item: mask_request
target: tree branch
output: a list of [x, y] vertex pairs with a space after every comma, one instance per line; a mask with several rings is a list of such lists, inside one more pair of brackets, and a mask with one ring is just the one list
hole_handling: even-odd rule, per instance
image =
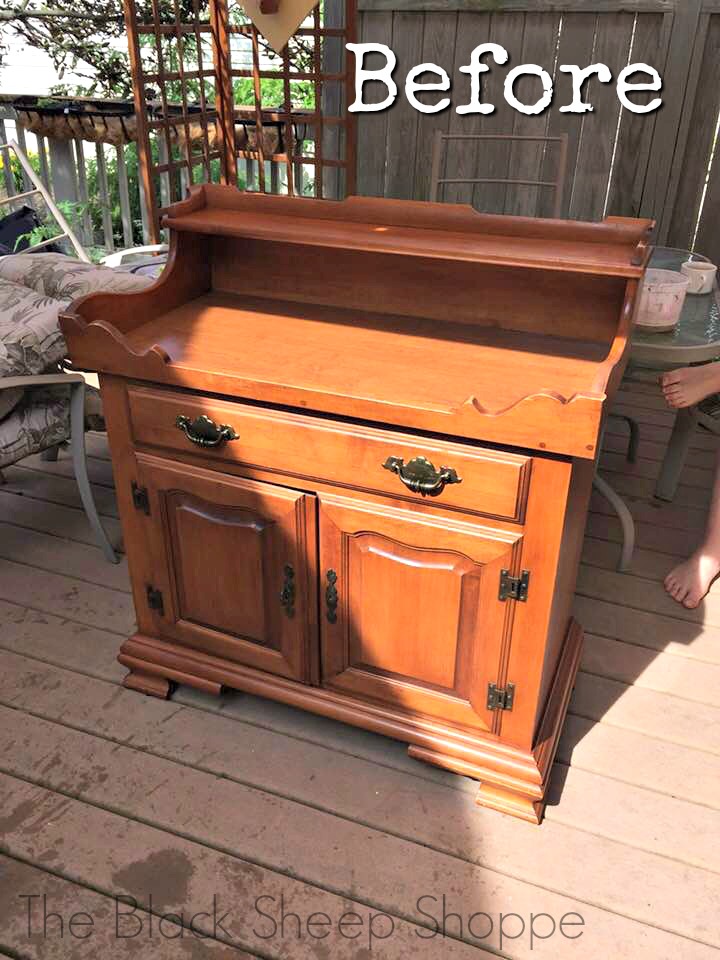
[[116, 16], [91, 13], [85, 13], [74, 11], [67, 11], [52, 9], [13, 9], [9, 11], [0, 11], [0, 22], [24, 21], [34, 19], [43, 20], [64, 19], [87, 20], [98, 22], [119, 22], [123, 20], [121, 12]]

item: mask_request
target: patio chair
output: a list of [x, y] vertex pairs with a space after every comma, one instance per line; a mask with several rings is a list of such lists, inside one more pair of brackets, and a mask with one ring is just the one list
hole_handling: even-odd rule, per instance
[[83, 376], [78, 373], [60, 373], [0, 378], [0, 410], [4, 393], [20, 397], [11, 412], [0, 421], [0, 483], [4, 482], [1, 470], [26, 457], [38, 453], [49, 452], [48, 459], [55, 459], [60, 445], [69, 440], [75, 476], [83, 506], [94, 534], [107, 560], [116, 563], [120, 561], [106, 534], [98, 516], [87, 472], [85, 448], [85, 404], [86, 384]]
[[[507, 134], [465, 134], [445, 133], [440, 130], [436, 130], [433, 137], [429, 194], [429, 201], [440, 201], [442, 188], [448, 185], [490, 185], [529, 186], [541, 188], [551, 188], [553, 192], [553, 217], [561, 218], [567, 166], [568, 134], [561, 134], [556, 136]], [[558, 149], [555, 178], [551, 180], [534, 180], [518, 178], [498, 178], [476, 177], [450, 178], [440, 176], [444, 164], [443, 154], [444, 145], [458, 140], [466, 144], [498, 142], [518, 143], [535, 142], [543, 144], [546, 150], [551, 145], [557, 145]]]
[[[141, 265], [156, 262], [161, 258], [157, 255], [167, 254], [169, 249], [167, 244], [152, 244], [133, 247], [114, 252], [104, 257], [101, 262], [108, 267], [117, 268], [123, 266], [125, 261], [132, 257], [136, 258], [141, 257]], [[134, 266], [129, 266], [126, 268], [134, 272]]]
[[[621, 525], [622, 539], [621, 552], [616, 569], [620, 572], [627, 572], [631, 565], [635, 542], [635, 525], [633, 517], [625, 502], [604, 478], [596, 471], [593, 481], [594, 488], [603, 496], [613, 509]], [[627, 426], [629, 433], [626, 455], [627, 462], [636, 463], [640, 437], [638, 424], [633, 418], [623, 414], [610, 413], [609, 418], [623, 421]], [[604, 436], [604, 430], [600, 443], [601, 449]]]
[[89, 393], [97, 398], [97, 412], [100, 408], [98, 392], [88, 387], [80, 372], [65, 373], [60, 367], [66, 355], [66, 346], [58, 324], [58, 314], [74, 299], [96, 291], [128, 292], [144, 288], [154, 281], [150, 278], [87, 263], [56, 253], [14, 254], [0, 258], [0, 470], [28, 456], [45, 451], [48, 459], [53, 459], [61, 443], [70, 442], [74, 469], [83, 506], [95, 535], [107, 559], [116, 563], [118, 559], [103, 529], [96, 510], [87, 474], [85, 455], [86, 400]]

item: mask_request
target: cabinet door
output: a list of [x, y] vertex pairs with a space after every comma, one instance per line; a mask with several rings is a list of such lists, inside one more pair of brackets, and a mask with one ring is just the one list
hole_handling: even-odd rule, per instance
[[313, 495], [137, 454], [139, 483], [148, 489], [155, 588], [162, 592], [162, 609], [156, 612], [157, 632], [171, 640], [238, 663], [295, 679], [309, 680], [317, 641], [315, 552], [316, 502]]
[[322, 496], [320, 503], [320, 550], [323, 597], [321, 602], [322, 684], [413, 712], [476, 728], [491, 729], [494, 715], [486, 707], [488, 682], [498, 682], [504, 645], [509, 642], [513, 604], [498, 598], [500, 571], [518, 569], [522, 534], [389, 507]]

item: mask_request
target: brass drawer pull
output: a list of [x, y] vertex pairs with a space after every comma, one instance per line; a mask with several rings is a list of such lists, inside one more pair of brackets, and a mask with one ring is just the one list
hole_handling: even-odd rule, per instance
[[290, 564], [286, 564], [284, 568], [284, 580], [283, 587], [280, 593], [280, 601], [288, 618], [294, 617], [294, 604], [296, 591], [294, 577], [294, 569]]
[[327, 583], [325, 595], [326, 599], [326, 614], [328, 622], [332, 624], [337, 622], [338, 591], [336, 586], [337, 580], [337, 574], [334, 570], [329, 569], [326, 574]]
[[207, 448], [218, 447], [228, 441], [239, 439], [233, 427], [224, 424], [219, 425], [205, 415], [201, 415], [192, 421], [188, 416], [180, 415], [176, 418], [175, 424], [187, 437], [194, 444]]
[[389, 456], [382, 467], [397, 474], [408, 489], [423, 496], [429, 495], [434, 496], [440, 494], [447, 484], [454, 484], [462, 482], [454, 468], [442, 467], [437, 471], [431, 462], [422, 456], [414, 457], [406, 465], [401, 457]]

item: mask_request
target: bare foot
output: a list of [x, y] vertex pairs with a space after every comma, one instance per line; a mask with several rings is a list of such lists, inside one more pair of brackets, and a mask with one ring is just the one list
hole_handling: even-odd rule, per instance
[[720, 391], [720, 363], [714, 362], [696, 366], [680, 368], [663, 374], [660, 378], [660, 383], [665, 398], [668, 405], [674, 408], [683, 408], [695, 405], [712, 394]]
[[709, 590], [711, 585], [720, 572], [720, 556], [712, 555], [701, 547], [683, 563], [674, 568], [665, 579], [664, 584], [666, 590], [672, 598], [687, 608], [696, 608]]

